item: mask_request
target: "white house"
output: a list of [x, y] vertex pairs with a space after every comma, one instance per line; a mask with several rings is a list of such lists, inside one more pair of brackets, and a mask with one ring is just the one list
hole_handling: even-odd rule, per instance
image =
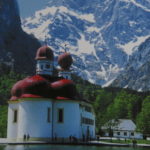
[[118, 138], [127, 138], [131, 139], [132, 138], [141, 139], [143, 138], [143, 134], [140, 133], [136, 131], [136, 127], [135, 123], [131, 120], [127, 119], [119, 119], [117, 120], [112, 120], [107, 123], [101, 128], [104, 132], [105, 137], [106, 136], [110, 136]]
[[71, 137], [78, 139], [84, 139], [95, 138], [95, 115], [91, 104], [90, 103], [79, 98], [76, 90], [75, 85], [71, 79], [69, 68], [71, 66], [72, 60], [71, 56], [67, 54], [62, 54], [58, 60], [60, 65], [64, 71], [66, 70], [68, 79], [63, 76], [59, 77], [53, 74], [53, 54], [51, 49], [46, 46], [42, 46], [37, 52], [36, 58], [37, 62], [36, 75], [29, 77], [17, 82], [13, 87], [11, 93], [12, 96], [8, 103], [9, 103], [8, 110], [8, 119], [7, 138], [10, 140], [21, 141], [26, 139], [31, 140], [45, 140], [49, 141], [53, 139], [61, 140], [65, 140]]

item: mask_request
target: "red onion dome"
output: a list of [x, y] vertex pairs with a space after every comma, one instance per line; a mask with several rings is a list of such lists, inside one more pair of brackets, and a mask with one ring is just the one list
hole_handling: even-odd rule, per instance
[[61, 54], [58, 58], [58, 64], [65, 70], [69, 70], [70, 67], [73, 62], [73, 60], [70, 54], [68, 53], [65, 53]]
[[11, 99], [9, 100], [15, 100], [20, 98], [22, 94], [22, 87], [21, 89], [23, 82], [23, 80], [18, 81], [16, 84], [15, 83], [11, 90]]
[[58, 97], [62, 97], [72, 99], [74, 99], [76, 95], [76, 87], [73, 81], [66, 79], [61, 79], [61, 80], [51, 83], [51, 87], [52, 87], [57, 98]]
[[40, 47], [37, 51], [35, 60], [36, 59], [37, 60], [41, 60], [45, 59], [50, 60], [52, 61], [54, 58], [53, 52], [51, 48], [47, 46], [44, 46]]
[[17, 82], [13, 87], [11, 91], [11, 94], [12, 96], [10, 100], [16, 100], [20, 98], [34, 98], [41, 97], [48, 98], [48, 97], [52, 98], [54, 97], [53, 93], [53, 89], [49, 86], [49, 82], [46, 79], [39, 75], [35, 75], [35, 76], [24, 78], [26, 79]]

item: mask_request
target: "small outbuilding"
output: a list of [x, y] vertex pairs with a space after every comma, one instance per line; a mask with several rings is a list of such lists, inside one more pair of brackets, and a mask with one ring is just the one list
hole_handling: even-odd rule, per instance
[[139, 139], [143, 139], [143, 134], [136, 131], [136, 127], [135, 123], [131, 120], [127, 119], [118, 119], [116, 120], [112, 120], [107, 123], [101, 128], [104, 133], [104, 136], [109, 137], [123, 138], [130, 139], [134, 139], [132, 138]]

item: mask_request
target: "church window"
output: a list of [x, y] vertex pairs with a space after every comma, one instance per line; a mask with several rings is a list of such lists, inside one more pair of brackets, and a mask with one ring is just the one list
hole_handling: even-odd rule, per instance
[[131, 132], [131, 136], [134, 136], [134, 132]]
[[124, 132], [124, 136], [127, 136], [127, 132]]
[[63, 123], [64, 119], [64, 109], [60, 108], [58, 110], [58, 121], [59, 123]]
[[90, 125], [94, 125], [94, 120], [90, 119], [91, 118], [82, 117], [82, 123], [85, 124]]
[[18, 110], [14, 110], [13, 115], [13, 122], [16, 123], [18, 118]]
[[43, 65], [41, 65], [41, 69], [43, 69]]
[[47, 111], [47, 122], [50, 122], [50, 116], [51, 110], [48, 106]]
[[46, 64], [46, 68], [49, 69], [50, 67], [50, 65], [48, 64]]

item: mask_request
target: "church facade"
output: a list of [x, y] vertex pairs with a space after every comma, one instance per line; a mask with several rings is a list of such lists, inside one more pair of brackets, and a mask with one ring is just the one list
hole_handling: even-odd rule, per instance
[[95, 115], [91, 103], [81, 98], [76, 90], [75, 83], [71, 79], [71, 74], [70, 67], [72, 63], [72, 58], [70, 54], [65, 52], [58, 57], [58, 63], [61, 67], [58, 73], [54, 73], [54, 57], [52, 49], [47, 46], [43, 46], [38, 49], [36, 56], [37, 63], [36, 68], [36, 75], [26, 78], [17, 82], [13, 87], [11, 91], [11, 98], [8, 103], [9, 103], [8, 112], [8, 117], [7, 138], [10, 140], [21, 141], [28, 137], [29, 140], [47, 140], [47, 141], [55, 139], [68, 139], [72, 137], [76, 139], [95, 139]]

